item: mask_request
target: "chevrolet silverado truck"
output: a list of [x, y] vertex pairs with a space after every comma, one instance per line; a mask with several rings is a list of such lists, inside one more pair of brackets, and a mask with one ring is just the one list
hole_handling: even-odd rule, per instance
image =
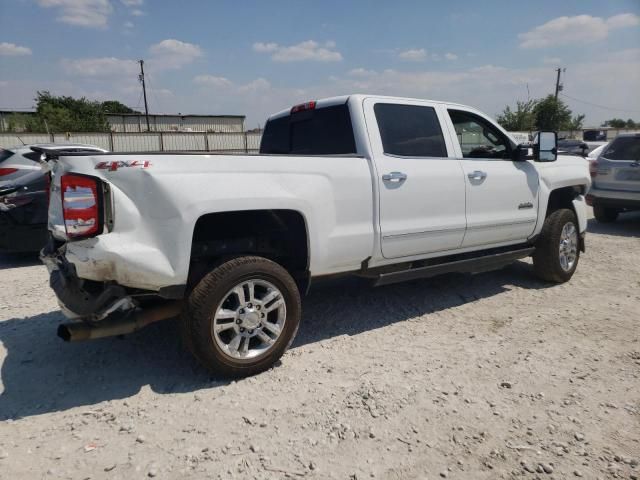
[[348, 274], [366, 277], [377, 286], [449, 272], [480, 272], [502, 267], [518, 259], [533, 256], [533, 272], [545, 282], [568, 282], [577, 268], [587, 223], [584, 196], [591, 183], [587, 164], [581, 157], [558, 156], [555, 132], [539, 132], [532, 143], [517, 145], [503, 128], [474, 108], [446, 102], [364, 95], [352, 95], [308, 102], [272, 115], [266, 124], [259, 155], [236, 155], [205, 153], [58, 154], [42, 151], [52, 175], [49, 212], [50, 242], [40, 255], [50, 271], [50, 283], [69, 322], [59, 325], [58, 335], [70, 341], [130, 333], [156, 321], [179, 316], [186, 345], [205, 367], [224, 376], [246, 376], [272, 367], [294, 340], [301, 318], [301, 298], [316, 278]]

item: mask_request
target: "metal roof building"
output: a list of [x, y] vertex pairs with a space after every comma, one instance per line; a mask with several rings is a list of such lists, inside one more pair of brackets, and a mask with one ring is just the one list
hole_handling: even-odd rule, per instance
[[[157, 132], [222, 132], [227, 133], [244, 131], [244, 124], [245, 116], [239, 115], [192, 115], [150, 114], [149, 119], [150, 131]], [[147, 131], [146, 119], [144, 114], [106, 114], [107, 120], [113, 132], [143, 132]]]

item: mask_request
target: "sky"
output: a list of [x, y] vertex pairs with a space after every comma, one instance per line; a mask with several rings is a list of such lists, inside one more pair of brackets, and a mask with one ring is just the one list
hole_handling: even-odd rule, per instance
[[442, 1], [254, 0], [239, 1], [211, 0], [0, 0], [0, 109], [33, 109], [36, 90], [99, 100], [115, 99], [139, 110], [143, 108], [136, 60], [144, 59], [150, 113], [215, 114], [246, 114], [246, 128], [261, 126], [268, 115], [303, 101], [352, 93], [369, 93], [444, 100], [472, 105], [495, 117], [507, 105], [554, 93], [557, 67], [564, 68], [562, 98], [575, 113], [586, 114], [585, 124], [594, 126], [611, 117], [640, 120], [640, 0], [537, 0], [532, 2], [459, 0]]

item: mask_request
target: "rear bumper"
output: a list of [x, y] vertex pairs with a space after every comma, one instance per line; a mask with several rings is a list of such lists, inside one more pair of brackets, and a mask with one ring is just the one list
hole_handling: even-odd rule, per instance
[[70, 318], [81, 318], [96, 321], [100, 320], [116, 310], [132, 309], [136, 306], [123, 287], [116, 284], [107, 284], [84, 280], [78, 277], [74, 265], [68, 262], [64, 255], [65, 246], [56, 250], [51, 242], [41, 251], [41, 259], [48, 269], [50, 276], [50, 286], [55, 293], [63, 313]]
[[617, 190], [608, 190], [595, 188], [591, 188], [586, 198], [588, 204], [592, 206], [599, 205], [613, 208], [630, 209], [640, 209], [640, 192], [633, 192]]

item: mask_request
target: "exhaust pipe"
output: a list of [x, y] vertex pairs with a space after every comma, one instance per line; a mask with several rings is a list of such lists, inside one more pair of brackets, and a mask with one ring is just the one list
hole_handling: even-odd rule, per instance
[[96, 324], [90, 324], [83, 322], [74, 322], [62, 324], [58, 327], [57, 333], [59, 337], [68, 342], [74, 342], [127, 334], [140, 330], [150, 324], [177, 316], [181, 312], [182, 304], [179, 300], [159, 306], [141, 310], [136, 313], [122, 317], [112, 319], [108, 318]]

